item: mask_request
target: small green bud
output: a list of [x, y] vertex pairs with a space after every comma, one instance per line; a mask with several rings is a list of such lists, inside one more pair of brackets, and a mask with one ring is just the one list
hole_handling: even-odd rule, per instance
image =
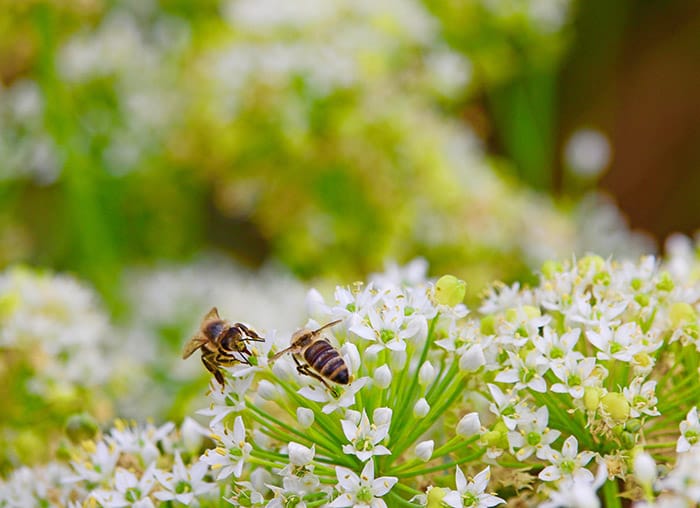
[[627, 431], [623, 431], [620, 436], [620, 440], [623, 448], [628, 450], [634, 448], [636, 442], [635, 435]]
[[650, 299], [648, 295], [644, 294], [636, 294], [634, 298], [635, 302], [637, 302], [641, 307], [645, 307], [649, 305]]
[[624, 420], [628, 418], [630, 413], [630, 405], [622, 393], [615, 392], [611, 392], [602, 397], [601, 402], [603, 407], [610, 417], [616, 420]]
[[690, 304], [683, 302], [676, 302], [671, 305], [669, 309], [669, 317], [673, 327], [677, 327], [682, 324], [694, 322], [697, 318], [697, 314]]
[[65, 428], [65, 432], [72, 443], [77, 444], [94, 438], [99, 430], [99, 426], [92, 416], [86, 413], [82, 413], [78, 414], [74, 414], [68, 418]]
[[583, 398], [584, 406], [588, 411], [594, 411], [598, 408], [600, 401], [602, 393], [602, 389], [595, 387], [584, 387], [584, 394]]
[[495, 335], [495, 315], [487, 315], [481, 319], [481, 323], [480, 328], [481, 333], [485, 335]]
[[453, 307], [461, 303], [464, 299], [466, 292], [466, 282], [457, 278], [452, 275], [443, 275], [436, 283], [434, 293], [435, 301], [439, 304]]
[[633, 278], [630, 284], [631, 288], [635, 291], [637, 291], [642, 288], [642, 283], [641, 279], [637, 278]]
[[444, 506], [442, 502], [446, 494], [445, 489], [438, 487], [433, 487], [428, 489], [427, 494], [427, 499], [426, 508], [441, 508]]
[[600, 285], [607, 286], [609, 285], [611, 281], [611, 277], [609, 273], [606, 271], [602, 271], [597, 273], [596, 274], [593, 278], [593, 282]]
[[668, 272], [665, 271], [660, 274], [660, 281], [656, 284], [656, 288], [661, 291], [670, 291], [675, 287], [673, 280]]
[[641, 420], [637, 419], [638, 418], [634, 418], [629, 420], [625, 423], [625, 430], [626, 430], [632, 433], [636, 433], [640, 430], [642, 425]]
[[72, 457], [70, 445], [69, 441], [64, 438], [62, 438], [57, 447], [56, 452], [56, 458], [60, 461], [70, 461]]
[[605, 261], [602, 257], [595, 255], [589, 255], [582, 258], [578, 261], [578, 270], [584, 274], [588, 273], [591, 268], [596, 272], [600, 271], [605, 265]]
[[563, 270], [563, 265], [559, 262], [549, 260], [544, 262], [542, 266], [541, 271], [543, 275], [547, 279], [552, 279], [556, 273], [561, 273]]

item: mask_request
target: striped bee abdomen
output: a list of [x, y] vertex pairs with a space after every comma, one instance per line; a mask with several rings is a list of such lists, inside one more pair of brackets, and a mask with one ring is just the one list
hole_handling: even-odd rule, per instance
[[347, 384], [349, 379], [349, 373], [346, 364], [338, 352], [331, 344], [324, 340], [320, 340], [308, 346], [304, 353], [304, 358], [310, 366], [320, 374], [332, 381], [339, 384]]

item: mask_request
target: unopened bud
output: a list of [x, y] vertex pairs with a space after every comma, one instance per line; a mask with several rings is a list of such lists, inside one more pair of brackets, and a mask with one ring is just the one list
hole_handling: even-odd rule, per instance
[[375, 426], [390, 425], [393, 412], [390, 408], [383, 407], [375, 409], [372, 415], [372, 420]]
[[470, 437], [480, 432], [481, 428], [481, 425], [478, 413], [473, 412], [466, 415], [461, 418], [457, 425], [457, 434], [458, 434], [464, 437]]
[[584, 394], [583, 398], [584, 406], [588, 411], [594, 411], [598, 408], [601, 398], [603, 392], [601, 388], [595, 387], [584, 387]]
[[416, 418], [422, 418], [426, 416], [430, 410], [430, 407], [425, 398], [420, 398], [416, 403], [413, 409], [413, 413]]
[[436, 376], [436, 372], [430, 361], [424, 362], [419, 371], [419, 378], [418, 380], [420, 385], [425, 388], [425, 387], [433, 382]]
[[486, 364], [486, 358], [480, 345], [473, 345], [460, 357], [459, 364], [460, 370], [471, 371], [476, 371], [482, 366]]
[[417, 457], [424, 461], [429, 461], [432, 456], [434, 449], [434, 440], [429, 440], [418, 443], [415, 449], [415, 453]]
[[81, 413], [70, 416], [66, 424], [65, 431], [68, 437], [74, 444], [78, 444], [83, 441], [90, 440], [95, 437], [99, 429], [98, 424], [92, 416], [86, 413]]
[[270, 382], [266, 380], [259, 381], [257, 393], [260, 397], [265, 400], [273, 400], [277, 398], [278, 394], [277, 388]]
[[391, 370], [388, 365], [385, 364], [376, 369], [374, 376], [374, 381], [377, 386], [382, 389], [385, 389], [389, 387], [392, 381], [392, 374]]
[[452, 307], [463, 302], [466, 292], [466, 283], [452, 275], [445, 275], [436, 281], [434, 292], [434, 297], [436, 302], [441, 305], [446, 305]]
[[633, 465], [635, 477], [640, 484], [644, 486], [651, 486], [655, 481], [657, 477], [657, 466], [653, 458], [647, 452], [639, 451], [634, 457]]
[[313, 460], [315, 453], [315, 447], [314, 445], [310, 448], [295, 442], [290, 442], [288, 446], [288, 455], [290, 463], [297, 466], [303, 466], [309, 464]]
[[628, 401], [627, 401], [622, 393], [615, 392], [611, 392], [602, 397], [601, 403], [606, 412], [610, 415], [611, 418], [618, 420], [624, 420], [628, 418], [630, 413], [630, 406]]
[[311, 409], [306, 408], [302, 407], [298, 407], [296, 413], [298, 422], [300, 427], [304, 429], [309, 428], [313, 423], [315, 418], [314, 413]]
[[444, 507], [443, 500], [446, 494], [445, 489], [438, 487], [429, 487], [427, 491], [427, 499], [426, 508], [439, 508]]

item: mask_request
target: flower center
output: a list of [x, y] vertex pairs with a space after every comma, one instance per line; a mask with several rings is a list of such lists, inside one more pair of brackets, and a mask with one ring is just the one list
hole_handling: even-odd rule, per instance
[[356, 499], [361, 502], [366, 503], [370, 503], [374, 497], [371, 490], [368, 486], [362, 486], [356, 493]]
[[576, 467], [575, 461], [571, 460], [565, 460], [561, 462], [560, 467], [561, 471], [568, 475], [571, 475], [574, 471]]
[[380, 333], [380, 337], [382, 341], [382, 342], [386, 343], [395, 338], [395, 332], [391, 330], [387, 329], [382, 329]]
[[474, 493], [468, 492], [469, 493], [465, 493], [462, 497], [463, 502], [463, 506], [467, 507], [479, 505], [478, 504], [479, 501], [478, 498]]
[[136, 488], [137, 487], [127, 488], [125, 495], [125, 499], [130, 502], [132, 502], [132, 503], [141, 499], [141, 493], [140, 489]]
[[186, 493], [191, 492], [191, 485], [187, 482], [183, 480], [182, 480], [177, 483], [177, 484], [175, 488], [175, 492], [178, 494]]
[[526, 439], [529, 446], [535, 446], [539, 444], [541, 440], [541, 435], [537, 432], [529, 432]]
[[286, 508], [294, 508], [302, 502], [301, 498], [297, 495], [295, 494], [291, 494], [286, 498], [284, 506]]

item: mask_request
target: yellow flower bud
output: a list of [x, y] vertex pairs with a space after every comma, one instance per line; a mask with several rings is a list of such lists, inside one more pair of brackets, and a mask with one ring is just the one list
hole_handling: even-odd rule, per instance
[[601, 403], [606, 412], [614, 419], [619, 420], [624, 420], [628, 418], [630, 413], [630, 405], [622, 393], [615, 392], [611, 392], [602, 397]]
[[697, 314], [690, 304], [683, 302], [676, 302], [669, 307], [669, 317], [673, 327], [677, 327], [682, 324], [697, 321]]
[[435, 300], [438, 304], [450, 306], [455, 306], [461, 303], [464, 299], [466, 292], [466, 282], [457, 278], [452, 275], [445, 275], [436, 282], [434, 293]]

